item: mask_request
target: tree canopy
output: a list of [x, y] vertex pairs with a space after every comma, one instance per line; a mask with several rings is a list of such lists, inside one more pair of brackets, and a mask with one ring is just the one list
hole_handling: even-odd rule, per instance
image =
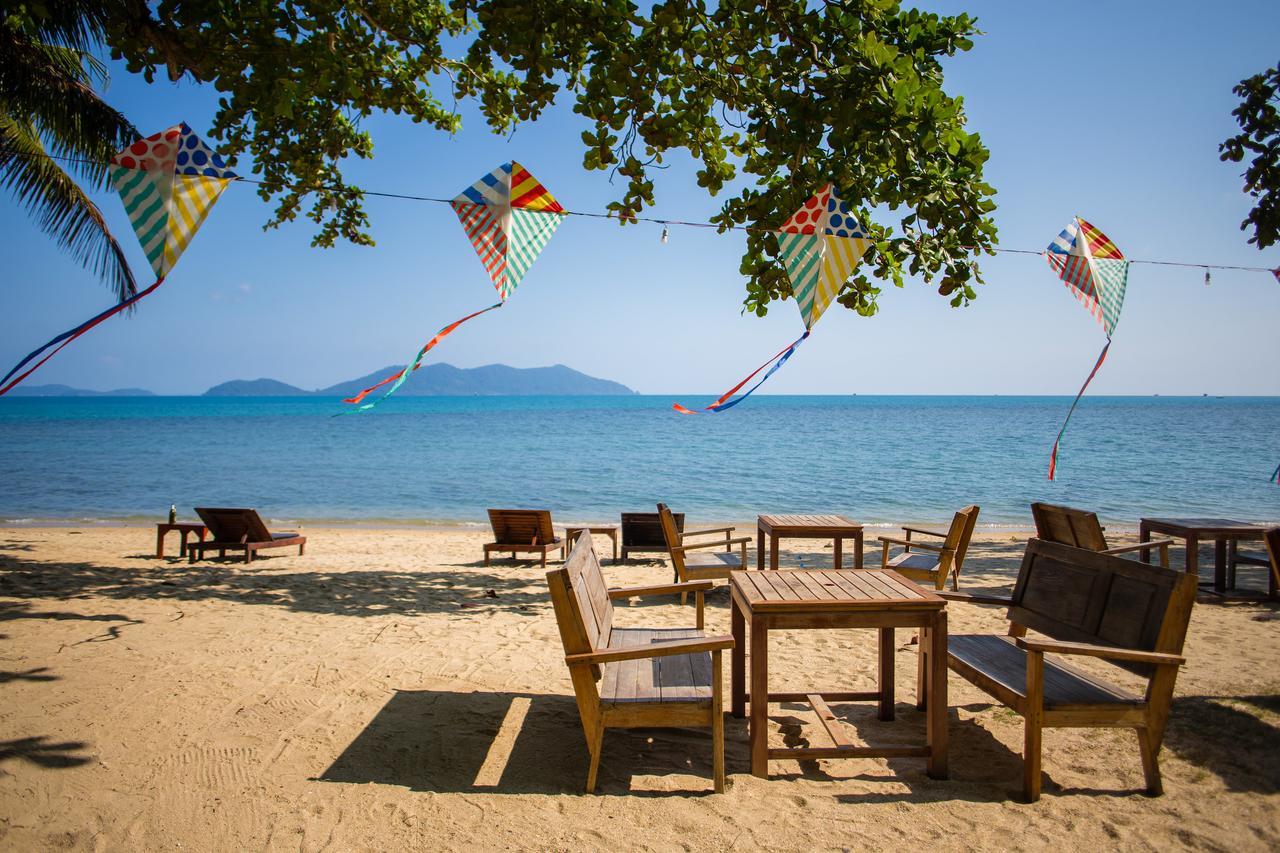
[[[327, 247], [340, 239], [371, 245], [361, 191], [342, 176], [345, 157], [372, 157], [374, 143], [361, 120], [385, 110], [449, 133], [459, 129], [458, 102], [473, 98], [495, 133], [538, 118], [558, 97], [569, 97], [589, 127], [581, 134], [585, 169], [610, 170], [627, 180], [610, 209], [624, 223], [654, 203], [653, 169], [681, 149], [699, 162], [698, 183], [714, 196], [742, 174], [752, 179], [725, 199], [714, 223], [776, 228], [819, 187], [831, 181], [856, 205], [876, 244], [838, 299], [866, 316], [877, 310], [875, 278], [901, 283], [906, 272], [934, 281], [955, 306], [975, 297], [976, 257], [995, 243], [993, 189], [982, 180], [987, 151], [977, 134], [967, 131], [962, 99], [944, 92], [941, 59], [971, 49], [977, 21], [968, 15], [942, 16], [906, 8], [893, 0], [829, 2], [667, 0], [645, 9], [617, 0], [388, 0], [107, 0], [106, 43], [131, 71], [207, 83], [222, 93], [210, 133], [226, 156], [251, 158], [263, 181], [258, 192], [276, 205], [269, 227], [306, 215], [318, 225], [314, 244]], [[770, 301], [792, 295], [773, 233], [751, 231], [740, 270], [748, 277], [745, 307], [763, 316]]]
[[1241, 127], [1241, 133], [1224, 141], [1219, 147], [1221, 161], [1242, 162], [1248, 152], [1256, 155], [1243, 174], [1246, 193], [1256, 200], [1255, 205], [1241, 225], [1241, 230], [1254, 229], [1249, 241], [1261, 249], [1274, 245], [1280, 237], [1280, 101], [1280, 65], [1241, 81], [1232, 92], [1242, 99], [1240, 105], [1232, 112]]

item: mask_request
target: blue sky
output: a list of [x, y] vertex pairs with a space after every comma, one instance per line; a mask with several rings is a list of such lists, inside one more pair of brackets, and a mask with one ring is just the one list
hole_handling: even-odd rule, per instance
[[[1218, 4], [1167, 3], [1081, 4], [1076, 24], [1037, 4], [924, 3], [936, 12], [976, 11], [985, 36], [947, 66], [947, 89], [964, 97], [969, 120], [991, 149], [986, 178], [996, 187], [1001, 247], [1040, 250], [1078, 213], [1106, 231], [1130, 258], [1280, 267], [1280, 248], [1258, 252], [1237, 227], [1251, 205], [1241, 190], [1241, 166], [1217, 161], [1217, 144], [1235, 131], [1233, 84], [1275, 63], [1280, 3]], [[448, 206], [369, 198], [376, 248], [311, 249], [309, 221], [264, 233], [271, 208], [246, 185], [230, 187], [168, 280], [133, 316], [111, 320], [63, 351], [28, 381], [101, 389], [134, 385], [167, 394], [199, 393], [222, 380], [268, 376], [312, 389], [407, 360], [441, 325], [494, 301], [493, 289]], [[794, 303], [775, 303], [766, 319], [740, 315], [742, 236], [674, 226], [665, 246], [655, 225], [622, 228], [600, 220], [572, 217], [564, 223], [507, 306], [464, 327], [435, 351], [434, 358], [461, 366], [565, 364], [648, 393], [719, 394], [803, 329]], [[881, 314], [867, 319], [834, 305], [811, 338], [761, 393], [920, 394], [1074, 394], [1104, 342], [1101, 330], [1037, 256], [1004, 255], [982, 261], [986, 283], [972, 307], [956, 310], [921, 281], [884, 291]], [[1280, 394], [1280, 284], [1268, 274], [1219, 271], [1206, 288], [1201, 270], [1134, 265], [1111, 356], [1090, 390], [1096, 394]], [[571, 210], [600, 210], [617, 195], [606, 174], [581, 169], [580, 122], [565, 103], [509, 137], [490, 134], [475, 111], [464, 107], [465, 129], [453, 138], [390, 116], [371, 119], [376, 158], [347, 170], [368, 189], [450, 197], [501, 161], [520, 160]], [[111, 304], [107, 289], [63, 256], [7, 197], [0, 204], [6, 270], [0, 315], [0, 362], [10, 365], [38, 344]], [[189, 83], [148, 85], [117, 67], [107, 98], [147, 133], [185, 120], [202, 133], [212, 120], [214, 92]], [[719, 205], [696, 186], [688, 159], [678, 157], [656, 177], [659, 217], [704, 221]], [[116, 197], [98, 198], [140, 278], [149, 271]]]

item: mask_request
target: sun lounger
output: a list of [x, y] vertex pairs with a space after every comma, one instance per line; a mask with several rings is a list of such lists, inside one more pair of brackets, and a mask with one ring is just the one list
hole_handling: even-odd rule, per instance
[[541, 555], [541, 565], [545, 567], [548, 552], [559, 551], [563, 559], [565, 551], [565, 541], [555, 536], [550, 511], [546, 510], [502, 509], [489, 509], [488, 513], [495, 541], [484, 545], [484, 565], [489, 566], [491, 552], [509, 552], [514, 560], [518, 553], [536, 553]]
[[210, 538], [206, 541], [189, 543], [187, 547], [190, 562], [195, 563], [206, 551], [217, 550], [220, 557], [225, 557], [227, 551], [243, 550], [245, 563], [251, 563], [255, 553], [260, 550], [298, 545], [300, 557], [304, 553], [306, 538], [294, 532], [271, 533], [255, 510], [246, 508], [197, 508], [194, 509], [208, 530]]

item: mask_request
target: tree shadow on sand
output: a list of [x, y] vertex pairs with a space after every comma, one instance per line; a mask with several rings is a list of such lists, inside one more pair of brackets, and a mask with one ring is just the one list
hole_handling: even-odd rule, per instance
[[66, 742], [49, 742], [46, 736], [36, 736], [0, 742], [0, 765], [9, 760], [20, 760], [48, 769], [65, 769], [84, 765], [92, 760], [91, 756], [74, 754], [78, 751], [83, 750], [89, 746], [83, 742], [70, 741]]

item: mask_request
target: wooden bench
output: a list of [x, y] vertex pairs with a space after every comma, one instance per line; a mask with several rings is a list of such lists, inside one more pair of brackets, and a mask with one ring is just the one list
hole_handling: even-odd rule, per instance
[[[605, 728], [711, 727], [714, 786], [716, 793], [724, 790], [724, 761], [721, 652], [734, 646], [730, 636], [705, 637], [702, 632], [705, 591], [711, 588], [710, 581], [617, 589], [607, 589], [590, 536], [581, 536], [564, 566], [550, 571], [546, 575], [590, 756], [586, 792], [594, 792]], [[613, 626], [613, 601], [639, 596], [691, 592], [696, 594], [697, 628], [620, 628]]]
[[518, 553], [535, 553], [541, 556], [541, 565], [545, 568], [548, 552], [559, 551], [563, 558], [565, 551], [565, 541], [555, 536], [550, 510], [505, 509], [487, 509], [495, 541], [483, 545], [484, 565], [489, 567], [492, 551], [509, 552], [514, 560]]
[[1039, 539], [1113, 555], [1141, 552], [1143, 561], [1148, 561], [1151, 549], [1159, 548], [1161, 566], [1169, 568], [1169, 546], [1177, 543], [1171, 539], [1154, 540], [1127, 546], [1110, 547], [1104, 535], [1104, 529], [1095, 513], [1068, 507], [1035, 502], [1030, 505]]
[[[1023, 791], [1029, 802], [1038, 800], [1041, 789], [1041, 730], [1046, 727], [1126, 727], [1136, 731], [1148, 794], [1163, 793], [1158, 758], [1178, 670], [1183, 663], [1182, 649], [1196, 592], [1196, 578], [1189, 574], [1079, 548], [1033, 539], [1028, 544], [1011, 599], [946, 591], [938, 593], [948, 600], [1008, 606], [1009, 635], [951, 635], [948, 644], [948, 667], [1018, 713], [1025, 719]], [[1045, 654], [1098, 657], [1148, 679], [1144, 693], [1139, 696]], [[1027, 637], [1028, 628], [1048, 638]]]

